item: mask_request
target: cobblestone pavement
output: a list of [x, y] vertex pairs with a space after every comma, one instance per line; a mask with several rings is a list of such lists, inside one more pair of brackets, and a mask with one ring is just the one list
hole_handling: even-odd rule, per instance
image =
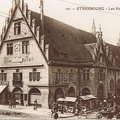
[[[45, 120], [49, 120], [54, 119], [50, 117], [51, 110], [49, 109], [39, 108], [35, 111], [33, 108], [33, 106], [16, 106], [16, 108], [14, 108], [10, 109], [9, 107], [4, 105], [0, 105], [0, 119], [34, 119]], [[75, 115], [71, 113], [63, 114], [59, 113], [58, 116], [59, 114], [59, 118], [57, 119], [62, 120], [66, 119], [69, 120], [79, 120], [79, 118], [77, 116], [73, 116]], [[92, 112], [87, 119], [91, 120], [89, 119], [95, 119], [96, 112]], [[86, 119], [86, 117], [84, 116], [80, 119], [82, 120], [82, 119]]]

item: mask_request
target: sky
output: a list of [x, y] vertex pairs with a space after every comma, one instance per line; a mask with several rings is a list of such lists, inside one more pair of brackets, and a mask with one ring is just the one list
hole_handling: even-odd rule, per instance
[[[88, 32], [92, 32], [92, 28], [93, 20], [94, 19], [97, 31], [99, 31], [100, 26], [103, 33], [103, 40], [108, 43], [115, 45], [117, 45], [118, 40], [120, 37], [120, 1], [118, 0], [44, 0], [44, 14], [55, 19], [63, 22], [67, 24], [77, 28]], [[0, 34], [5, 23], [5, 20], [7, 16], [8, 18], [9, 9], [12, 8], [12, 0], [0, 0]], [[24, 0], [24, 2], [28, 4], [28, 8], [34, 11], [39, 12], [40, 12], [40, 7], [39, 9], [40, 4], [40, 0]], [[87, 10], [85, 10], [85, 7], [87, 7]], [[91, 10], [89, 8], [95, 8]], [[100, 10], [95, 10], [98, 9]]]

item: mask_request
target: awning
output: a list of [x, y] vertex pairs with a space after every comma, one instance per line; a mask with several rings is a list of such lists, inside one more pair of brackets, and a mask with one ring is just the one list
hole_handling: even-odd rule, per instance
[[60, 102], [64, 102], [66, 100], [63, 98], [58, 98], [57, 101]]
[[69, 102], [74, 102], [78, 99], [77, 98], [73, 97], [66, 97], [64, 100], [64, 101]]
[[5, 88], [9, 85], [0, 85], [0, 94]]
[[81, 99], [86, 100], [90, 100], [90, 98], [86, 96], [80, 96]]
[[94, 99], [97, 98], [93, 95], [85, 95], [91, 99]]

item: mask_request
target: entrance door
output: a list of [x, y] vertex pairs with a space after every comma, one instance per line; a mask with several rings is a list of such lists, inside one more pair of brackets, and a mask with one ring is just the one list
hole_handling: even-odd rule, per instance
[[12, 97], [21, 101], [21, 105], [23, 105], [23, 92], [21, 88], [14, 88], [12, 94], [13, 92], [13, 96]]
[[92, 94], [91, 93], [90, 89], [88, 88], [83, 88], [82, 90], [82, 94], [83, 96], [88, 95]]
[[75, 97], [75, 89], [72, 87], [70, 87], [68, 91], [68, 97]]
[[64, 91], [60, 88], [57, 88], [54, 95], [54, 101], [56, 102], [58, 98], [63, 98], [64, 97], [63, 92]]
[[97, 97], [99, 101], [103, 101], [104, 99], [104, 86], [102, 84], [98, 86], [97, 95]]
[[37, 88], [31, 88], [29, 92], [29, 102], [28, 100], [29, 104], [29, 105], [33, 105], [35, 100], [37, 99], [37, 103], [39, 104], [43, 104], [41, 102], [41, 93], [39, 89]]

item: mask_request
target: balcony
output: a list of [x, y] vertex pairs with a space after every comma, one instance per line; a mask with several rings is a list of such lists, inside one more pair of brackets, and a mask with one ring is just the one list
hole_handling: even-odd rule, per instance
[[13, 80], [13, 86], [16, 87], [22, 87], [23, 86], [23, 82], [21, 81]]

